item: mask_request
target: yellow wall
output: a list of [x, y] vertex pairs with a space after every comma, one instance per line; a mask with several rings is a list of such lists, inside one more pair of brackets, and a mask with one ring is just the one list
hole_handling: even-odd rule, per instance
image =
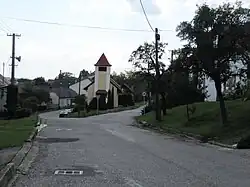
[[99, 77], [98, 84], [98, 90], [106, 90], [106, 72], [99, 72], [99, 76], [97, 77]]

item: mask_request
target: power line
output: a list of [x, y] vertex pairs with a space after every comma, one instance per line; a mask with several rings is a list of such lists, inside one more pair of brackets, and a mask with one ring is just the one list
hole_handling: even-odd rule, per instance
[[1, 23], [0, 21], [0, 30], [1, 30], [6, 33], [8, 33], [8, 30], [5, 28], [4, 27]]
[[142, 0], [140, 0], [140, 2], [143, 12], [148, 23], [148, 24], [153, 32], [154, 32], [154, 30], [148, 18], [145, 10], [143, 5]]
[[[56, 22], [42, 21], [38, 20], [26, 19], [10, 17], [5, 17], [8, 19], [10, 19], [20, 21], [35, 23], [44, 24], [52, 25], [63, 26], [69, 27], [84, 28], [93, 29], [106, 30], [117, 31], [134, 32], [151, 32], [150, 30], [136, 29], [117, 28], [105, 27], [96, 26], [82, 25], [71, 24]], [[175, 32], [172, 30], [162, 30], [160, 31]]]
[[1, 19], [0, 18], [0, 23], [7, 31], [11, 33], [12, 31], [12, 29]]
[[74, 27], [86, 28], [93, 29], [111, 30], [116, 31], [123, 31], [140, 32], [152, 32], [148, 30], [136, 29], [132, 29], [116, 28], [105, 27], [95, 26], [79, 25], [63, 23], [55, 22], [42, 21], [36, 20], [27, 19], [15, 18], [9, 17], [6, 19], [13, 19], [19, 21], [31, 22], [36, 23], [45, 24], [61, 26]]

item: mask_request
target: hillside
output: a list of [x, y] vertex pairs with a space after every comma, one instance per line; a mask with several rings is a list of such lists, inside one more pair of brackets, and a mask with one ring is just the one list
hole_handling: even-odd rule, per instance
[[[250, 101], [244, 102], [240, 100], [236, 100], [234, 101], [227, 101], [226, 104], [228, 111], [229, 122], [228, 126], [222, 126], [220, 120], [220, 116], [219, 103], [213, 102], [195, 103], [196, 109], [195, 113], [193, 115], [191, 120], [187, 122], [186, 111], [186, 106], [182, 106], [176, 107], [168, 111], [168, 115], [163, 117], [163, 121], [158, 124], [163, 128], [167, 129], [168, 127], [191, 133], [197, 134], [213, 138], [221, 142], [231, 144], [238, 142], [240, 138], [249, 134], [250, 134]], [[154, 119], [154, 113], [152, 112], [142, 116], [137, 117], [138, 120], [144, 120], [152, 124], [158, 123]]]

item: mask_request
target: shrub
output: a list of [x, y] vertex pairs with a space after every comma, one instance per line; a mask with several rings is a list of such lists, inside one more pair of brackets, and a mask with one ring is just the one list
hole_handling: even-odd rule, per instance
[[108, 95], [108, 99], [107, 108], [109, 109], [113, 109], [114, 107], [114, 100], [113, 89], [112, 92], [109, 90]]
[[107, 110], [108, 109], [106, 101], [106, 96], [105, 95], [101, 95], [99, 99], [99, 110]]
[[135, 102], [134, 104], [133, 98], [131, 94], [121, 94], [123, 95], [119, 95], [118, 98], [118, 105], [121, 105], [125, 107], [128, 106], [134, 106]]
[[8, 117], [8, 111], [6, 110], [0, 112], [0, 117], [3, 118]]
[[144, 115], [147, 113], [151, 112], [153, 109], [153, 105], [148, 105], [141, 110], [141, 114]]
[[19, 108], [16, 112], [16, 116], [14, 117], [19, 118], [29, 117], [31, 114], [31, 110], [30, 109], [22, 108], [20, 110]]
[[47, 108], [47, 106], [41, 105], [40, 104], [37, 108], [37, 111], [45, 111]]
[[13, 116], [15, 112], [18, 101], [17, 100], [18, 94], [18, 90], [17, 86], [13, 85], [9, 85], [7, 88], [7, 96], [6, 103], [7, 109], [11, 117], [12, 116]]
[[97, 98], [96, 97], [92, 99], [88, 106], [88, 110], [96, 110], [97, 106]]
[[248, 135], [242, 138], [241, 139], [238, 143], [237, 146], [238, 149], [249, 149], [250, 147], [250, 135]]

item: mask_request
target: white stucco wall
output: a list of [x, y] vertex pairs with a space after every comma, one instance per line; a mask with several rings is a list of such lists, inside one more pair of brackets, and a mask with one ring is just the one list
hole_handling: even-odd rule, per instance
[[60, 105], [61, 109], [62, 107], [66, 107], [71, 105], [71, 99], [69, 98], [61, 98], [60, 101]]
[[[81, 81], [80, 88], [80, 94], [82, 95], [83, 94], [87, 96], [87, 92], [83, 89], [91, 83], [92, 82], [88, 79], [85, 79]], [[74, 84], [69, 87], [69, 88], [73, 90], [78, 94], [79, 92], [79, 82], [78, 82]]]
[[89, 104], [94, 97], [96, 97], [96, 95], [94, 91], [95, 85], [96, 84], [93, 84], [88, 88], [87, 93], [87, 103]]
[[4, 105], [6, 104], [7, 96], [7, 88], [3, 88], [1, 89], [0, 90], [0, 111], [4, 111], [5, 109]]
[[[216, 101], [217, 95], [217, 94], [214, 81], [209, 78], [206, 78], [205, 81], [205, 85], [209, 87], [207, 87], [208, 95], [208, 99], [207, 97], [206, 101]], [[237, 73], [238, 70], [244, 68], [244, 65], [243, 64], [239, 62], [239, 63], [234, 64], [232, 63], [231, 67], [233, 72]], [[235, 79], [235, 84], [240, 81], [241, 81], [239, 77], [235, 77], [232, 79]], [[222, 92], [224, 92], [224, 85], [220, 85], [222, 86]], [[227, 90], [227, 87], [226, 88]]]
[[50, 97], [52, 101], [53, 106], [54, 105], [58, 105], [59, 99], [59, 98], [56, 93], [52, 92], [50, 92]]

